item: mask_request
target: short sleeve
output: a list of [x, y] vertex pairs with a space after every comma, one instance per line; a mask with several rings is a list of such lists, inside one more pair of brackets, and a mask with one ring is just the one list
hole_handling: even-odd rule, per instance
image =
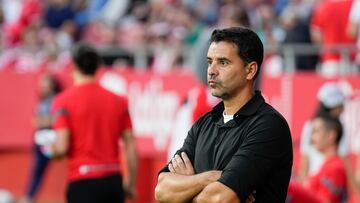
[[124, 113], [124, 129], [132, 129], [132, 124], [130, 116], [128, 109], [126, 109]]
[[324, 174], [320, 176], [320, 180], [319, 195], [332, 202], [340, 202], [346, 194], [346, 172], [340, 167], [330, 167], [326, 169], [325, 168]]
[[326, 24], [326, 21], [324, 22], [325, 19], [323, 19], [324, 17], [323, 13], [325, 8], [321, 5], [317, 6], [319, 7], [316, 7], [313, 13], [313, 15], [311, 19], [311, 28], [312, 30], [317, 32], [321, 32], [322, 29], [324, 25], [325, 22]]
[[286, 121], [276, 114], [272, 114], [268, 115], [265, 115], [249, 127], [248, 134], [246, 138], [223, 171], [222, 175], [219, 181], [233, 190], [238, 196], [241, 202], [244, 202], [248, 196], [254, 189], [262, 187], [269, 176], [271, 174], [280, 167], [287, 167], [291, 170], [292, 160], [292, 145], [290, 131], [286, 122]]
[[65, 100], [64, 100], [59, 96], [54, 98], [51, 109], [51, 113], [53, 118], [53, 123], [52, 125], [53, 129], [57, 130], [58, 129], [69, 128], [69, 110], [66, 104]]

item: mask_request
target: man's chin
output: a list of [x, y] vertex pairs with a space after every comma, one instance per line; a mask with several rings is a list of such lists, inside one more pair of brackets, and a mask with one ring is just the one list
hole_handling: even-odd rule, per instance
[[220, 93], [213, 91], [211, 91], [212, 96], [216, 97], [220, 99], [223, 99], [224, 97], [224, 95]]

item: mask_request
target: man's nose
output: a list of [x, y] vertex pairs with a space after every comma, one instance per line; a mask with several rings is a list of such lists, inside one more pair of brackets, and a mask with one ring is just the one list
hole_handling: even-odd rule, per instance
[[214, 63], [210, 64], [208, 66], [208, 75], [216, 75], [217, 73], [217, 71], [216, 64]]

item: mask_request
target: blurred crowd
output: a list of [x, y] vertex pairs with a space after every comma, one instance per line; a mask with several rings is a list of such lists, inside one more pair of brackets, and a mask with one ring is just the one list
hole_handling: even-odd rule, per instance
[[[67, 67], [70, 62], [69, 51], [74, 43], [82, 40], [92, 44], [110, 56], [105, 61], [115, 67], [120, 66], [134, 66], [135, 54], [143, 54], [145, 59], [144, 66], [161, 73], [176, 67], [189, 67], [196, 71], [202, 67], [199, 63], [206, 63], [205, 55], [208, 36], [210, 31], [217, 27], [240, 26], [248, 26], [255, 30], [261, 37], [269, 53], [264, 65], [270, 67], [269, 71], [276, 72], [285, 68], [282, 59], [284, 53], [277, 50], [271, 52], [272, 48], [288, 44], [316, 44], [345, 45], [346, 51], [350, 57], [351, 64], [355, 64], [356, 38], [358, 34], [358, 23], [360, 19], [355, 13], [353, 18], [349, 18], [351, 8], [358, 0], [200, 0], [48, 0], [0, 0], [0, 69], [14, 69], [20, 72], [34, 71], [41, 69], [61, 70]], [[317, 53], [295, 56], [295, 68], [302, 70], [314, 70], [317, 66], [319, 58]], [[329, 60], [337, 64], [340, 60], [339, 48], [322, 55], [320, 61]], [[343, 2], [337, 5], [327, 6], [328, 2]], [[335, 20], [330, 22], [326, 15], [332, 15]], [[339, 56], [329, 56], [334, 52]], [[331, 67], [326, 69], [331, 71]]]

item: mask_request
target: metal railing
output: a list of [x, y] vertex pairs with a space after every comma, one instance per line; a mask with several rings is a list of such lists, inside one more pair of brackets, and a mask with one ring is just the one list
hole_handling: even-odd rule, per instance
[[[283, 65], [285, 73], [286, 72], [292, 73], [297, 71], [296, 62], [296, 57], [301, 56], [319, 56], [324, 53], [334, 53], [340, 55], [340, 64], [342, 64], [343, 73], [359, 73], [359, 69], [354, 67], [355, 65], [352, 59], [351, 60], [352, 56], [359, 51], [355, 45], [348, 45], [340, 44], [323, 47], [324, 46], [309, 44], [284, 44], [277, 46], [267, 46], [265, 50], [265, 54], [277, 54], [281, 56], [283, 60]], [[149, 59], [153, 54], [150, 48], [146, 46], [138, 48], [132, 52], [127, 51], [123, 49], [114, 47], [107, 50], [102, 50], [102, 57], [112, 57], [117, 58], [128, 59], [129, 64], [137, 68], [142, 69], [146, 69], [149, 65]], [[187, 47], [182, 50], [182, 56], [185, 62], [189, 56], [189, 52], [193, 49]], [[317, 67], [313, 67], [314, 69]]]
[[267, 47], [266, 53], [271, 54], [275, 53], [280, 55], [283, 57], [284, 67], [285, 67], [284, 71], [292, 73], [297, 70], [295, 59], [298, 56], [311, 56], [318, 55], [320, 58], [322, 54], [327, 53], [340, 54], [340, 64], [342, 64], [342, 68], [344, 73], [352, 73], [356, 70], [359, 74], [359, 70], [353, 68], [355, 65], [352, 59], [352, 55], [354, 55], [359, 51], [355, 45], [338, 44], [336, 45], [329, 45], [325, 47], [319, 45], [307, 44], [282, 44], [284, 45]]

